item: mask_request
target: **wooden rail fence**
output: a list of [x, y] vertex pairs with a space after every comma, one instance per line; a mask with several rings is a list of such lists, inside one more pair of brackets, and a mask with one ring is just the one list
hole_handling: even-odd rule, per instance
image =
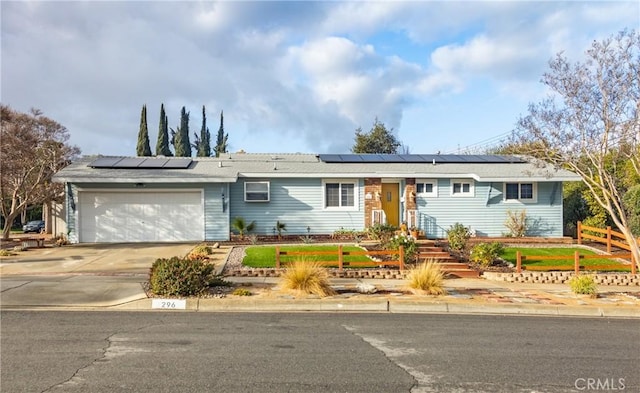
[[[618, 247], [624, 250], [631, 251], [631, 246], [626, 242], [624, 234], [614, 230], [609, 226], [605, 229], [583, 225], [580, 220], [577, 223], [577, 240], [578, 244], [582, 244], [583, 239], [587, 239], [606, 244], [608, 253], [611, 253], [612, 246]], [[597, 236], [585, 232], [594, 232], [604, 234], [606, 237]], [[640, 241], [640, 237], [636, 240]]]
[[[580, 260], [585, 259], [606, 259], [631, 258], [633, 254], [599, 255], [582, 255], [577, 249], [572, 256], [523, 256], [520, 251], [516, 251], [516, 270], [519, 274], [523, 270], [522, 263], [525, 260], [569, 260], [573, 259], [574, 263], [573, 267], [567, 266], [526, 266], [525, 270], [549, 271], [556, 270], [569, 270], [573, 269], [577, 275], [581, 269], [586, 270], [591, 270], [595, 271], [600, 270], [615, 270], [623, 268], [619, 265], [580, 265]], [[630, 267], [632, 274], [636, 274], [636, 267], [633, 262]]]
[[[404, 249], [401, 245], [398, 250], [362, 251], [344, 251], [342, 245], [338, 245], [336, 251], [282, 251], [278, 245], [275, 248], [276, 268], [281, 268], [282, 264], [290, 263], [287, 261], [282, 261], [281, 257], [286, 256], [319, 257], [328, 255], [337, 256], [338, 260], [329, 261], [313, 260], [313, 262], [322, 265], [338, 265], [339, 271], [343, 271], [344, 266], [380, 265], [389, 266], [398, 266], [401, 271], [404, 270]], [[374, 256], [377, 255], [398, 255], [398, 260], [373, 261], [344, 261], [344, 256]]]

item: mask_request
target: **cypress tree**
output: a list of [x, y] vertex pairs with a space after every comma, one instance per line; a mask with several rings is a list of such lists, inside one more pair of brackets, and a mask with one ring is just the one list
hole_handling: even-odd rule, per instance
[[137, 156], [151, 156], [151, 151], [147, 124], [147, 120], [146, 105], [143, 105], [141, 113], [139, 132], [138, 136], [137, 149]]
[[159, 125], [159, 130], [156, 148], [156, 155], [161, 156], [166, 156], [168, 157], [173, 155], [170, 149], [169, 144], [169, 139], [168, 118], [165, 112], [164, 106], [165, 105], [161, 104], [160, 116]]
[[223, 111], [221, 111], [220, 120], [220, 126], [217, 134], [216, 145], [214, 149], [215, 155], [217, 158], [223, 153], [227, 153], [227, 147], [228, 134], [224, 133], [223, 115]]
[[206, 125], [206, 118], [205, 107], [203, 104], [202, 113], [202, 124], [199, 138], [196, 138], [197, 152], [197, 157], [207, 157], [211, 156], [210, 138], [210, 134], [209, 130]]
[[191, 146], [189, 138], [189, 113], [187, 113], [185, 108], [183, 105], [181, 112], [181, 118], [180, 125], [175, 133], [173, 142], [174, 146], [175, 152], [176, 157], [191, 157]]

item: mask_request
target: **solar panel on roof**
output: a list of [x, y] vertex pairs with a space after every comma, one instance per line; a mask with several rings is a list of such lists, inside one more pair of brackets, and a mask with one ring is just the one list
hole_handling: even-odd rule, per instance
[[113, 165], [113, 168], [136, 168], [146, 159], [144, 158], [139, 158], [135, 157], [137, 158], [124, 158]]
[[436, 163], [521, 163], [526, 161], [522, 159], [514, 156], [486, 155], [467, 155], [445, 154], [343, 154], [339, 155], [335, 154], [320, 154], [318, 156], [321, 161], [328, 163], [431, 163], [435, 160]]
[[169, 160], [170, 159], [164, 158], [147, 158], [137, 167], [142, 168], [162, 168]]
[[141, 157], [101, 157], [88, 164], [88, 167], [104, 169], [187, 169], [193, 161], [190, 159], [173, 159], [163, 158]]
[[167, 163], [163, 166], [163, 168], [168, 169], [187, 169], [190, 165], [192, 163], [192, 159], [169, 159]]
[[117, 157], [102, 157], [93, 161], [88, 165], [89, 167], [98, 168], [109, 168], [114, 167], [112, 166], [123, 158]]

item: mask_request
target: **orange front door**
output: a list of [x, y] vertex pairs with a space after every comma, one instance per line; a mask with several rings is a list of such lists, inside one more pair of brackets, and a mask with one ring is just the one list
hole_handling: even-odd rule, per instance
[[385, 212], [387, 224], [396, 226], [400, 226], [399, 215], [399, 183], [382, 183], [382, 208]]

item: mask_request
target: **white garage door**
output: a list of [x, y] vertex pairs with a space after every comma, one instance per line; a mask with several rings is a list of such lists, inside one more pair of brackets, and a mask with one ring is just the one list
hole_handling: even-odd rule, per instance
[[139, 242], [204, 241], [204, 217], [202, 195], [201, 191], [173, 192], [154, 191], [145, 192], [79, 192], [79, 241], [86, 243]]

